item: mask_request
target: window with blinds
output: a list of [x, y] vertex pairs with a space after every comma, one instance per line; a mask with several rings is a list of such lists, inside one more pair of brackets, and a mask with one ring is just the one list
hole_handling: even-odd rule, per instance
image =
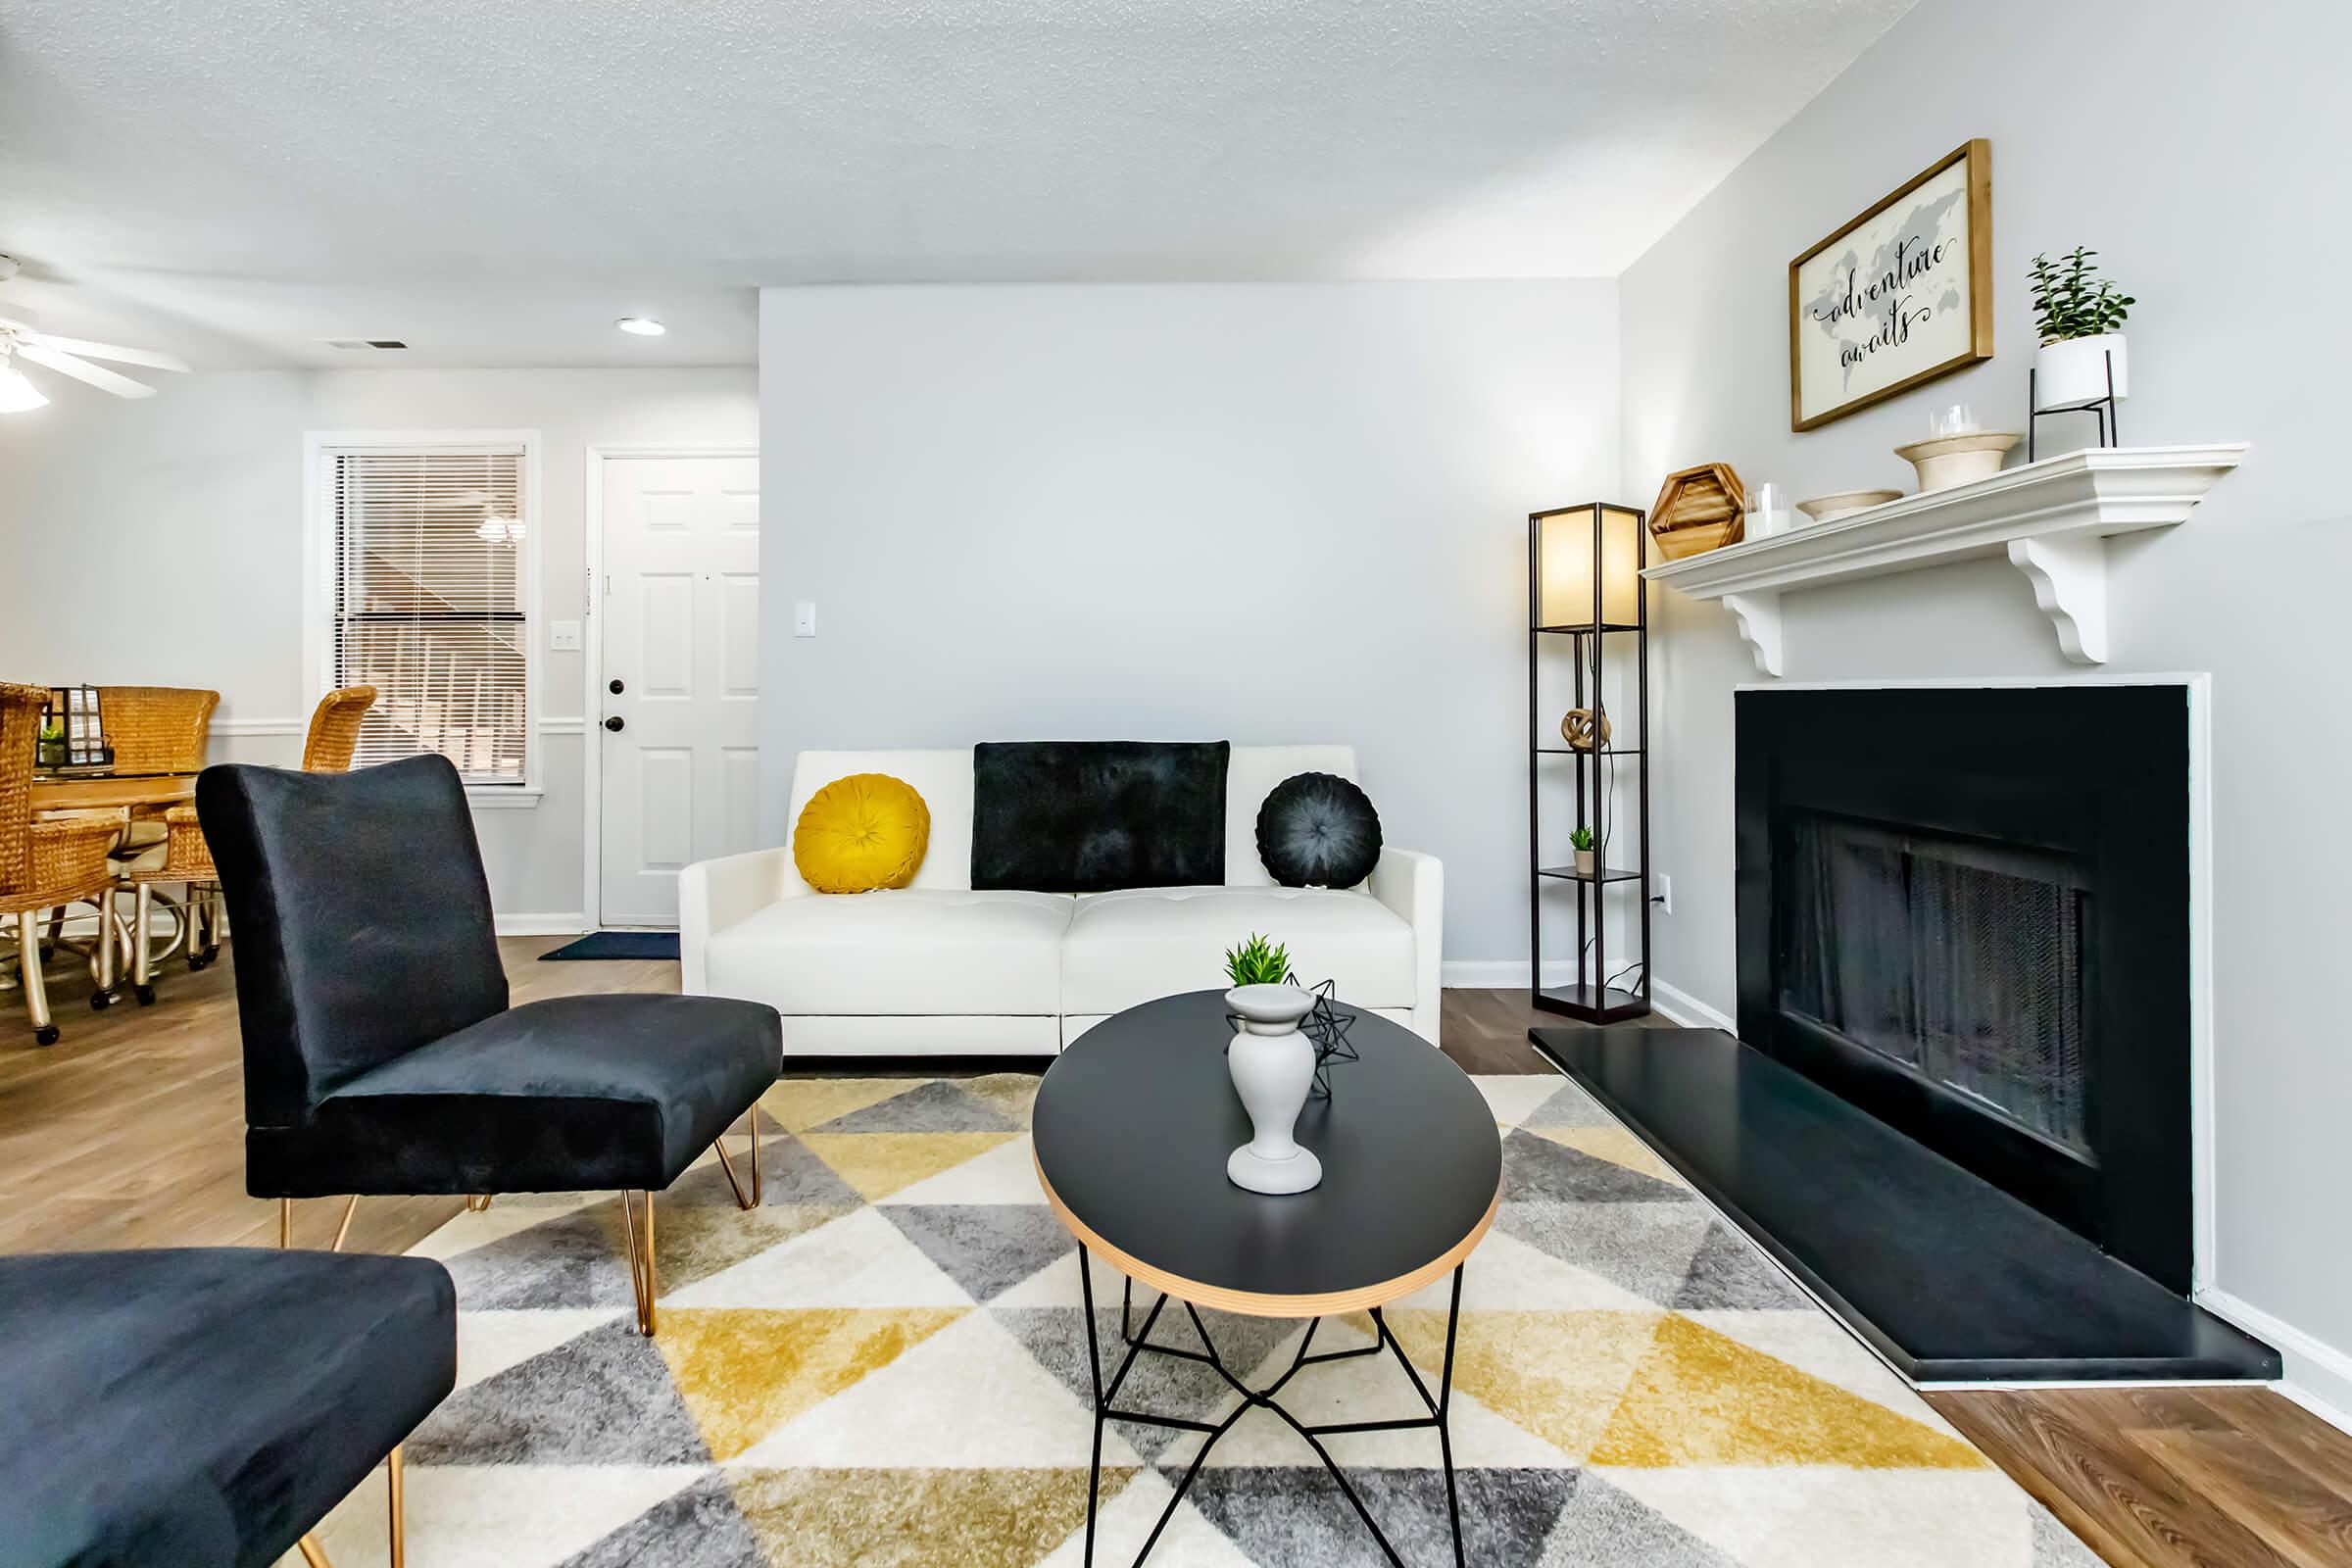
[[367, 716], [353, 766], [368, 766], [433, 751], [449, 758], [468, 784], [523, 786], [527, 778], [524, 452], [518, 449], [347, 450], [326, 452], [325, 481], [334, 551], [330, 672], [334, 686], [373, 685], [379, 694]]

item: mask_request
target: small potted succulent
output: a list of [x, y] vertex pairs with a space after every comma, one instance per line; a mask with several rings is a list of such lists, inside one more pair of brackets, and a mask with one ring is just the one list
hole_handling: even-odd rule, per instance
[[67, 765], [69, 755], [66, 726], [61, 719], [48, 719], [38, 730], [36, 744], [36, 765], [46, 768], [58, 768]]
[[2096, 252], [2079, 246], [2054, 263], [2046, 255], [2037, 255], [2030, 268], [2039, 345], [2035, 361], [2035, 412], [2080, 406], [2104, 399], [2108, 394], [2111, 363], [2114, 396], [2122, 399], [2128, 392], [2127, 341], [2121, 329], [2135, 299], [2097, 275]]
[[1293, 976], [1287, 947], [1273, 943], [1263, 934], [1252, 934], [1243, 943], [1227, 951], [1225, 956], [1227, 973], [1233, 988], [1254, 985], [1278, 985], [1292, 982]]
[[1594, 875], [1596, 871], [1596, 853], [1594, 836], [1591, 828], [1579, 825], [1569, 836], [1574, 855], [1575, 869], [1578, 875], [1588, 877]]

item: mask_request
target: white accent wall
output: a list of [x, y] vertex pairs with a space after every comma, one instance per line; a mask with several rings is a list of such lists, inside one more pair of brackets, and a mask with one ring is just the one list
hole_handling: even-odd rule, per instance
[[215, 724], [214, 759], [293, 765], [307, 718], [303, 624], [303, 443], [305, 430], [535, 428], [541, 433], [541, 622], [534, 657], [544, 797], [534, 808], [478, 811], [476, 824], [501, 923], [540, 929], [580, 929], [583, 876], [583, 749], [597, 714], [584, 712], [582, 654], [547, 652], [546, 618], [581, 618], [585, 593], [582, 487], [587, 444], [601, 442], [750, 442], [758, 429], [755, 371], [744, 367], [702, 369], [245, 371], [160, 377], [160, 396], [132, 404], [59, 381], [49, 408], [0, 418], [0, 558], [12, 584], [0, 600], [0, 679], [214, 687], [223, 694]]
[[[1525, 959], [1525, 514], [1532, 507], [1615, 497], [1619, 447], [1616, 291], [1607, 281], [1404, 284], [940, 286], [767, 289], [761, 302], [764, 838], [784, 843], [791, 760], [801, 750], [960, 745], [982, 740], [1116, 738], [1353, 743], [1388, 840], [1446, 858], [1447, 956]], [[794, 602], [816, 603], [818, 636], [792, 637]]]
[[[2352, 731], [2341, 722], [2347, 657], [2340, 587], [2352, 573], [2352, 507], [2341, 477], [2352, 320], [2333, 307], [2335, 259], [2352, 250], [2352, 213], [2335, 195], [2334, 152], [2352, 130], [2337, 65], [2352, 49], [2352, 10], [2296, 0], [2232, 26], [2193, 0], [2051, 5], [2026, 0], [1925, 0], [1622, 276], [1627, 489], [1647, 498], [1670, 468], [1717, 459], [1799, 497], [1916, 481], [1891, 448], [1926, 436], [1932, 407], [1966, 401], [1989, 426], [2022, 429], [2034, 341], [2026, 270], [2032, 256], [2086, 244], [2137, 304], [2130, 324], [2132, 386], [2121, 426], [2132, 444], [2249, 439], [2253, 451], [2182, 528], [2111, 544], [2112, 672], [2211, 671], [2213, 760], [2215, 1302], [2280, 1346], [2299, 1384], [2352, 1407], [2352, 1247], [2344, 1246], [2340, 1197], [2352, 1184], [2352, 1064], [2335, 979], [2343, 964], [2352, 843], [2336, 825], [2352, 760]], [[1997, 358], [1804, 436], [1788, 430], [1787, 262], [1940, 156], [1978, 135], [1991, 139]], [[1732, 690], [1757, 675], [1725, 609], [1665, 593], [1655, 606], [1660, 761], [1655, 866], [1674, 878], [1675, 912], [1656, 921], [1658, 978], [1691, 1004], [1734, 1011]], [[1997, 563], [1885, 578], [1787, 597], [1787, 676], [1806, 680], [2073, 674], [2020, 573]], [[2087, 420], [2047, 424], [2044, 454], [2087, 443]]]

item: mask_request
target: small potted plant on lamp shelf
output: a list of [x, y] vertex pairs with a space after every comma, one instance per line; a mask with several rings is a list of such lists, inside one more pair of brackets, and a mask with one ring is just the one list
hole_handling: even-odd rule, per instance
[[1577, 875], [1589, 877], [1596, 873], [1596, 855], [1594, 835], [1590, 827], [1579, 826], [1570, 834], [1570, 841], [1574, 855], [1574, 864]]
[[2113, 396], [2125, 397], [2128, 377], [2127, 341], [2121, 329], [2135, 300], [2097, 275], [2096, 252], [2078, 246], [2055, 263], [2038, 254], [2030, 268], [2039, 345], [2035, 361], [2035, 409], [2040, 412], [2098, 402], [2109, 394], [2111, 366]]

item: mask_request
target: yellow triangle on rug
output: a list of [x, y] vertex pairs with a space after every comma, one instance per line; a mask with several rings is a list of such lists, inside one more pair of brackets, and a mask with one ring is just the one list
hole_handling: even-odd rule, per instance
[[784, 1422], [854, 1384], [964, 1314], [964, 1308], [667, 1308], [661, 1313], [657, 1345], [671, 1371], [672, 1380], [715, 1459], [723, 1460], [744, 1451]]
[[[1084, 1523], [1089, 1471], [1079, 1468], [931, 1469], [743, 1469], [728, 1473], [735, 1500], [771, 1562], [813, 1565], [858, 1564], [861, 1568], [929, 1568], [941, 1564], [1027, 1565], [1037, 1562]], [[1135, 1471], [1105, 1469], [1102, 1482], [1105, 1497], [1126, 1487]]]
[[1622, 1467], [1707, 1465], [1835, 1465], [1867, 1469], [1982, 1469], [1987, 1462], [1968, 1446], [1676, 1313], [1658, 1323], [1649, 1349], [1627, 1383], [1624, 1397], [1589, 1456], [1592, 1464]]
[[801, 1141], [868, 1201], [875, 1201], [985, 1152], [1021, 1135], [1008, 1131], [970, 1131], [966, 1132], [801, 1134]]

